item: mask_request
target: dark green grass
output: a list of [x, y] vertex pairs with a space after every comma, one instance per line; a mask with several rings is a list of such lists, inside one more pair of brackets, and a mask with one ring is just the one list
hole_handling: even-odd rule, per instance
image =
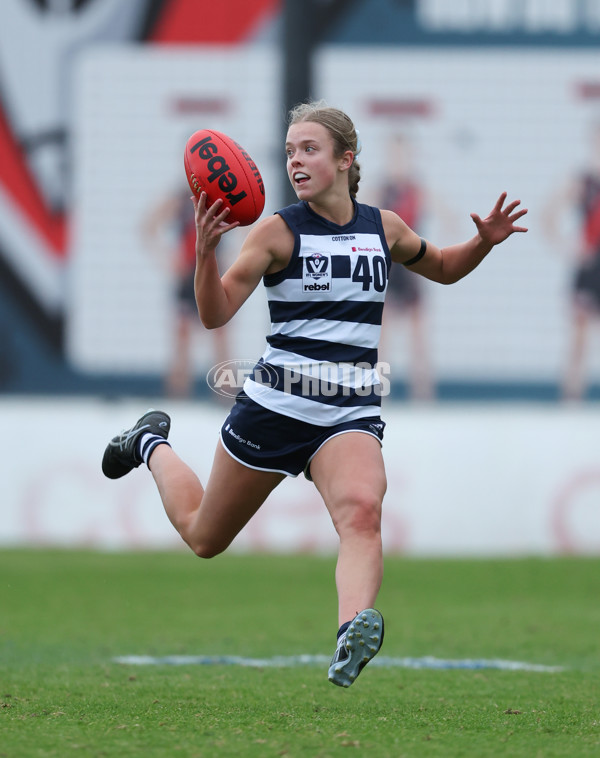
[[229, 555], [205, 563], [186, 553], [101, 554], [52, 551], [0, 551], [0, 757], [59, 756], [316, 756], [517, 756], [541, 758], [600, 755], [599, 559], [484, 561], [439, 561], [387, 559], [384, 586], [378, 604], [386, 616], [386, 639], [382, 655], [398, 657], [431, 655], [443, 658], [501, 658], [565, 667], [561, 673], [367, 668], [353, 687], [345, 691], [328, 684], [324, 668], [254, 669], [229, 666], [142, 667], [111, 662], [119, 655], [237, 655], [253, 657], [333, 653], [336, 624], [332, 558]]

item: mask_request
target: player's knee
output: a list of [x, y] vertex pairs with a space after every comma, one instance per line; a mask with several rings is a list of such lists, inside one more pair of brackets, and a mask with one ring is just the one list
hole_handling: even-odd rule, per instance
[[190, 546], [194, 553], [199, 557], [205, 559], [213, 558], [224, 552], [228, 546], [229, 543], [225, 544], [207, 540], [199, 540], [191, 543]]
[[363, 534], [378, 534], [381, 529], [381, 512], [379, 502], [368, 500], [361, 500], [355, 507], [352, 515], [351, 526], [354, 531]]
[[357, 490], [347, 496], [347, 497], [336, 524], [338, 530], [366, 535], [375, 535], [380, 533], [381, 527], [381, 498], [374, 492]]

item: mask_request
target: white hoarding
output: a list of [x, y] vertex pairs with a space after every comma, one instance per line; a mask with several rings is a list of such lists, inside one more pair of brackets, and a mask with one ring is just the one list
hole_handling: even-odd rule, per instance
[[[384, 505], [383, 536], [385, 551], [414, 555], [549, 555], [566, 552], [600, 554], [600, 463], [597, 446], [600, 430], [600, 409], [511, 405], [488, 407], [400, 408], [396, 405], [382, 413], [387, 423], [383, 448], [389, 483]], [[118, 430], [131, 424], [145, 409], [139, 402], [109, 403], [85, 401], [13, 401], [1, 403], [4, 436], [12, 442], [4, 454], [3, 491], [0, 507], [0, 545], [51, 545], [108, 549], [185, 548], [165, 515], [151, 476], [143, 467], [114, 482], [102, 475], [100, 464], [105, 445]], [[232, 545], [232, 550], [335, 552], [338, 540], [315, 486], [300, 477], [284, 480]], [[170, 439], [177, 451], [206, 482], [226, 408], [169, 402], [166, 408], [174, 420]]]

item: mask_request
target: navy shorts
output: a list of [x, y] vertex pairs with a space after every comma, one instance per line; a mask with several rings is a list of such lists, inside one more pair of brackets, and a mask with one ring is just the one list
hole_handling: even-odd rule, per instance
[[378, 416], [364, 418], [325, 427], [311, 424], [268, 410], [241, 393], [221, 428], [221, 440], [226, 450], [237, 460], [250, 468], [280, 473], [295, 477], [302, 472], [310, 481], [310, 463], [315, 454], [328, 439], [343, 433], [354, 431], [363, 432], [375, 437], [381, 445], [385, 423]]
[[574, 283], [575, 299], [582, 307], [589, 311], [600, 312], [600, 251], [595, 256], [583, 262], [576, 271]]

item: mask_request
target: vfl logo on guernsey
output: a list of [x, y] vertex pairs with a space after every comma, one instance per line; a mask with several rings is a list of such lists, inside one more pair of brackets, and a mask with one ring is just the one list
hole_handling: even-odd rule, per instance
[[329, 256], [321, 253], [314, 253], [303, 258], [303, 292], [322, 291], [330, 291], [332, 287], [331, 270], [331, 262]]

